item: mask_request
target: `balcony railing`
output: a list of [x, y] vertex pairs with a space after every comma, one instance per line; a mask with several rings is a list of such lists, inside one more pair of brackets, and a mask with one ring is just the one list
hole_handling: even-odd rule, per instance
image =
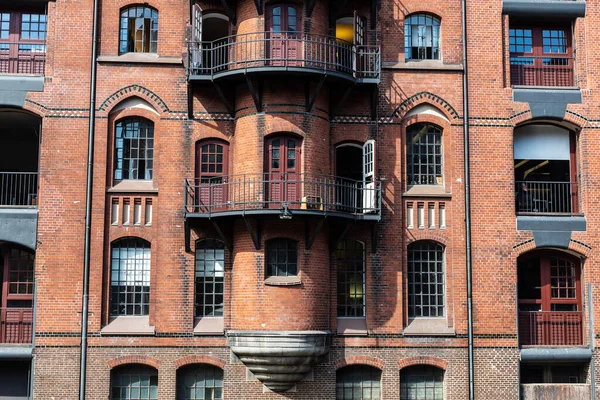
[[573, 57], [556, 55], [550, 56], [514, 56], [510, 55], [510, 73], [511, 85], [516, 86], [531, 86], [554, 87], [574, 87], [574, 70], [573, 65], [574, 61]]
[[358, 46], [329, 36], [306, 34], [295, 32], [284, 32], [276, 34], [263, 32], [231, 36], [211, 42], [193, 42], [189, 43], [188, 75], [212, 76], [219, 73], [237, 70], [246, 70], [267, 67], [305, 68], [325, 72], [335, 72], [351, 76], [358, 79], [379, 79], [381, 70], [380, 59], [380, 48], [376, 46]]
[[38, 173], [27, 172], [0, 172], [0, 207], [12, 206], [21, 207], [37, 207]]
[[381, 210], [381, 190], [379, 182], [367, 183], [329, 176], [302, 174], [265, 173], [255, 174], [232, 175], [213, 179], [206, 182], [191, 180], [185, 180], [186, 193], [185, 206], [186, 212], [209, 215], [233, 211], [268, 210], [279, 210], [285, 206], [292, 210], [302, 210], [320, 213], [334, 212], [357, 215], [362, 214], [378, 215]]
[[23, 42], [4, 42], [0, 41], [0, 73], [23, 74], [44, 75], [45, 71], [46, 55], [46, 46], [44, 42], [39, 43]]
[[0, 343], [5, 344], [27, 344], [32, 342], [33, 312], [33, 308], [0, 308]]
[[578, 199], [577, 201], [578, 186], [578, 182], [549, 182], [527, 181], [516, 181], [515, 197], [516, 201], [516, 210], [518, 214], [528, 213], [535, 214], [545, 214], [549, 213], [562, 214], [573, 214], [578, 212]]
[[521, 400], [559, 399], [578, 400], [587, 400], [591, 398], [590, 384], [583, 384], [564, 383], [560, 384], [521, 384]]
[[519, 311], [519, 340], [521, 345], [530, 346], [579, 346], [583, 345], [583, 333], [582, 329], [583, 321], [583, 312], [577, 312], [530, 311]]

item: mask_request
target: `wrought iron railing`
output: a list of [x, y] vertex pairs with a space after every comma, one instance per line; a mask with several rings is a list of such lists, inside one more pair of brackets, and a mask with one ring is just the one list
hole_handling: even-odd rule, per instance
[[570, 312], [538, 311], [519, 311], [519, 337], [520, 345], [531, 346], [579, 346], [584, 344], [583, 339], [583, 313], [574, 311]]
[[290, 209], [309, 210], [317, 212], [338, 212], [354, 214], [378, 214], [381, 210], [381, 188], [379, 182], [367, 183], [331, 176], [300, 174], [263, 173], [265, 174], [252, 174], [232, 175], [211, 179], [207, 181], [185, 180], [186, 197], [185, 208], [188, 213], [211, 214], [230, 211], [241, 211], [265, 209], [280, 209], [286, 206]]
[[32, 342], [33, 324], [33, 308], [0, 308], [0, 343], [9, 344], [26, 344]]
[[36, 207], [37, 205], [38, 174], [31, 172], [0, 172], [0, 207], [5, 206]]
[[516, 201], [516, 209], [517, 213], [534, 213], [544, 214], [548, 213], [565, 214], [573, 214], [578, 212], [578, 182], [555, 182], [523, 181], [516, 181], [515, 197]]
[[0, 41], [0, 73], [30, 74], [35, 75], [44, 75], [45, 71], [46, 55], [46, 44], [43, 42], [6, 42]]
[[381, 70], [379, 46], [354, 45], [330, 36], [307, 34], [296, 32], [282, 32], [277, 34], [266, 32], [261, 32], [230, 36], [210, 42], [190, 42], [188, 56], [188, 75], [213, 75], [220, 72], [269, 66], [276, 67], [297, 67], [348, 74], [356, 78], [366, 78], [379, 79]]
[[511, 85], [516, 86], [534, 86], [557, 87], [574, 87], [574, 61], [573, 57], [557, 55], [547, 56], [514, 56], [510, 55], [510, 75]]

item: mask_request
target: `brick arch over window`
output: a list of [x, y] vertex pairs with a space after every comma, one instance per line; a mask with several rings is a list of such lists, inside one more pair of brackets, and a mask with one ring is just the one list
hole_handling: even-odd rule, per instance
[[175, 369], [178, 369], [189, 365], [198, 364], [208, 364], [225, 370], [226, 361], [220, 358], [214, 356], [208, 355], [191, 355], [193, 356], [188, 356], [177, 359], [174, 363]]
[[415, 356], [406, 358], [399, 360], [398, 364], [398, 368], [401, 370], [407, 367], [418, 365], [431, 365], [446, 371], [448, 367], [448, 361], [444, 359], [432, 356]]
[[129, 364], [140, 364], [149, 366], [154, 368], [158, 370], [160, 365], [158, 360], [154, 358], [149, 356], [139, 355], [128, 355], [114, 358], [106, 362], [107, 366], [111, 369], [121, 366]]
[[116, 105], [127, 98], [134, 96], [137, 96], [149, 102], [159, 114], [167, 113], [170, 111], [167, 105], [157, 94], [142, 86], [135, 84], [126, 86], [109, 95], [101, 104], [98, 108], [99, 111], [108, 112]]
[[378, 358], [370, 356], [360, 355], [361, 356], [348, 356], [343, 359], [339, 360], [335, 365], [336, 370], [343, 368], [350, 365], [366, 365], [374, 367], [380, 369], [378, 370], [383, 370], [384, 365], [384, 361]]
[[287, 120], [277, 117], [273, 117], [265, 121], [264, 136], [267, 136], [273, 134], [289, 133], [298, 135], [304, 138], [305, 134], [303, 130], [293, 123]]
[[41, 118], [45, 117], [48, 113], [48, 109], [43, 105], [41, 104], [28, 99], [25, 99], [25, 101], [22, 110], [28, 111], [29, 112]]
[[423, 91], [413, 95], [404, 100], [394, 111], [391, 115], [392, 118], [400, 118], [404, 115], [411, 109], [423, 103], [429, 103], [435, 106], [447, 116], [449, 120], [458, 119], [460, 116], [454, 107], [443, 98], [433, 93]]
[[449, 242], [449, 238], [445, 235], [441, 235], [438, 233], [424, 231], [426, 232], [415, 232], [415, 234], [408, 239], [407, 244], [409, 246], [416, 243], [424, 241], [428, 241], [437, 243], [446, 248]]

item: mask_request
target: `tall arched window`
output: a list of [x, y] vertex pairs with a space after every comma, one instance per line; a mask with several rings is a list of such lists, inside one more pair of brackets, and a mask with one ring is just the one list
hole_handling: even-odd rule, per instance
[[158, 11], [152, 8], [145, 6], [133, 6], [123, 9], [121, 12], [120, 24], [119, 53], [122, 54], [130, 52], [145, 53], [157, 53], [158, 27]]
[[196, 317], [222, 317], [224, 313], [224, 273], [225, 255], [224, 244], [222, 241], [214, 239], [205, 239], [196, 242], [195, 263], [195, 313]]
[[405, 37], [405, 60], [435, 60], [440, 59], [440, 19], [431, 15], [421, 13], [411, 15], [406, 18], [404, 23]]
[[352, 365], [339, 369], [336, 374], [336, 400], [379, 400], [381, 395], [381, 371], [375, 367], [364, 365]]
[[400, 372], [400, 377], [401, 391], [400, 400], [443, 400], [443, 384], [444, 372], [442, 369], [428, 365], [416, 365], [404, 368]]
[[125, 315], [134, 316], [149, 315], [150, 293], [150, 270], [151, 250], [150, 243], [140, 238], [128, 237], [113, 242], [111, 254], [111, 274], [110, 315], [115, 316]]
[[118, 121], [115, 126], [115, 155], [114, 178], [116, 181], [127, 180], [151, 180], [153, 176], [154, 134], [154, 124], [147, 119], [135, 117], [130, 117]]
[[419, 241], [408, 246], [408, 313], [410, 318], [427, 317], [441, 317], [445, 316], [445, 274], [444, 249], [442, 245], [438, 243], [430, 241]]
[[223, 400], [223, 370], [215, 366], [204, 364], [196, 364], [181, 368], [177, 372], [177, 400]]
[[336, 251], [337, 277], [337, 317], [365, 317], [365, 258], [364, 243], [354, 240], [343, 240], [338, 245]]
[[429, 124], [415, 124], [407, 128], [407, 179], [408, 185], [441, 185], [443, 181], [442, 142], [442, 131], [439, 127]]
[[158, 371], [152, 367], [140, 364], [130, 364], [115, 368], [111, 372], [111, 400], [158, 400]]
[[277, 276], [296, 276], [298, 273], [298, 244], [296, 240], [281, 238], [268, 240], [266, 243], [266, 277]]

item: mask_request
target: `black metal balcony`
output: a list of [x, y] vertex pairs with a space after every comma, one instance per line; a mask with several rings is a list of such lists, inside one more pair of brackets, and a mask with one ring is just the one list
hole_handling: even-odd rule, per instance
[[578, 213], [578, 182], [550, 182], [528, 181], [516, 181], [515, 197], [517, 214], [555, 214], [572, 215]]
[[263, 173], [257, 174], [231, 175], [212, 179], [204, 182], [193, 180], [185, 180], [185, 213], [187, 218], [212, 218], [221, 216], [252, 215], [279, 215], [282, 219], [291, 218], [295, 215], [311, 215], [334, 216], [358, 220], [379, 220], [381, 212], [381, 186], [379, 182], [366, 183], [331, 176], [300, 174]]
[[0, 172], [0, 207], [18, 207], [33, 208], [37, 207], [38, 173], [30, 172]]
[[44, 41], [34, 41], [8, 42], [0, 41], [0, 73], [7, 74], [17, 74], [40, 75], [44, 75], [45, 71], [46, 55], [46, 45]]
[[188, 49], [188, 78], [193, 81], [213, 81], [219, 79], [242, 77], [249, 73], [270, 73], [283, 72], [293, 74], [302, 74], [325, 75], [358, 83], [379, 84], [381, 72], [380, 51], [379, 46], [357, 46], [329, 36], [287, 32], [275, 34], [267, 32], [260, 32], [231, 36], [211, 42], [190, 42]]
[[574, 80], [574, 61], [573, 57], [565, 56], [511, 56], [510, 59], [510, 77], [512, 86], [562, 87], [573, 87], [575, 83]]

